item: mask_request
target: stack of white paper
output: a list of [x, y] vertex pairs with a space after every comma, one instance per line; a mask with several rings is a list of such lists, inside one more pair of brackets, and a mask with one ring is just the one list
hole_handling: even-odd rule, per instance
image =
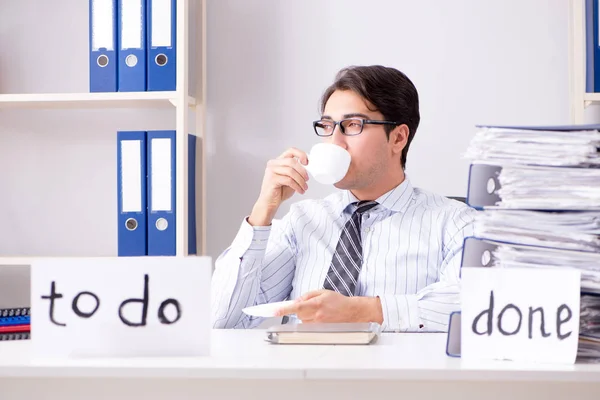
[[600, 296], [582, 295], [581, 297], [580, 328], [580, 334], [583, 336], [588, 336], [600, 338]]
[[586, 295], [581, 295], [580, 327], [580, 337], [578, 347], [578, 358], [583, 361], [591, 361], [600, 362], [600, 296]]
[[600, 211], [575, 211], [569, 212], [512, 210], [498, 209], [498, 210], [479, 212], [474, 225], [476, 237], [486, 238], [498, 241], [538, 246], [587, 251], [600, 251]]
[[600, 362], [600, 253], [574, 251], [504, 244], [500, 244], [494, 251], [492, 267], [509, 268], [538, 268], [542, 269], [555, 268], [575, 268], [581, 272], [581, 280], [580, 333], [580, 338], [578, 346], [578, 357], [580, 361], [589, 361]]
[[600, 337], [589, 337], [580, 335], [578, 345], [577, 362], [600, 362]]
[[481, 127], [472, 140], [465, 155], [474, 164], [488, 164], [500, 168], [481, 168], [474, 166], [471, 171], [469, 192], [474, 204], [483, 208], [475, 218], [475, 237], [502, 243], [493, 250], [493, 266], [505, 268], [575, 268], [581, 272], [581, 320], [579, 354], [582, 358], [600, 361], [600, 125], [551, 127]]
[[526, 246], [507, 245], [499, 245], [494, 252], [493, 266], [511, 268], [515, 267], [540, 268], [574, 268], [581, 271], [581, 291], [588, 293], [596, 293], [600, 294], [600, 253], [585, 252]]
[[600, 146], [600, 134], [593, 125], [589, 130], [557, 130], [508, 128], [490, 127], [482, 127], [473, 138], [467, 151], [465, 157], [473, 160], [486, 161], [503, 164], [507, 163], [516, 164], [561, 166], [600, 166], [600, 155], [597, 150]]
[[501, 200], [497, 206], [507, 208], [534, 209], [575, 210], [600, 209], [600, 168], [578, 168], [510, 166], [503, 166], [498, 178], [501, 187], [496, 191]]

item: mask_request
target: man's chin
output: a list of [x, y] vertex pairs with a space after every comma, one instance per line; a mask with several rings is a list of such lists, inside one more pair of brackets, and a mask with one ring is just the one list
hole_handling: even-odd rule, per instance
[[344, 190], [348, 190], [352, 188], [351, 187], [350, 181], [346, 176], [340, 181], [332, 185], [338, 189]]

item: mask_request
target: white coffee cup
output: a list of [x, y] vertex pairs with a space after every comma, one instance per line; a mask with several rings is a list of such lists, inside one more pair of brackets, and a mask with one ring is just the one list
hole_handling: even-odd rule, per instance
[[349, 168], [351, 160], [350, 154], [343, 148], [337, 145], [326, 143], [319, 143], [313, 146], [308, 156], [308, 165], [304, 166], [312, 177], [317, 181], [323, 184], [334, 184], [342, 180], [345, 176]]

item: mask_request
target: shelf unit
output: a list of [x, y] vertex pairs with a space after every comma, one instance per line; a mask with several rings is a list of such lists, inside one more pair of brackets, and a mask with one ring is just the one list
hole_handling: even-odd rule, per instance
[[[176, 90], [175, 92], [126, 92], [104, 93], [56, 93], [34, 94], [0, 94], [0, 109], [6, 108], [17, 109], [45, 109], [68, 108], [72, 109], [91, 108], [119, 108], [154, 107], [159, 108], [174, 107], [178, 107], [178, 98]], [[186, 103], [188, 107], [196, 108], [196, 99], [188, 95]]]
[[591, 105], [600, 105], [600, 93], [590, 93], [586, 92], [586, 25], [585, 4], [586, 0], [569, 0], [569, 27], [568, 31], [569, 53], [569, 81], [570, 119], [573, 124], [580, 124], [585, 122], [585, 110]]
[[[176, 37], [177, 78], [175, 92], [127, 92], [105, 93], [52, 93], [30, 94], [0, 94], [0, 113], [4, 109], [91, 109], [144, 108], [175, 108], [176, 152], [176, 257], [188, 257], [188, 171], [186, 167], [188, 160], [188, 133], [196, 134], [200, 142], [196, 162], [199, 166], [196, 185], [196, 202], [197, 256], [206, 255], [206, 171], [205, 164], [206, 134], [205, 130], [206, 100], [206, 0], [177, 0], [176, 21], [177, 26]], [[25, 257], [0, 255], [0, 265], [30, 265], [38, 256]], [[196, 52], [193, 72], [190, 67], [190, 52], [192, 47]], [[191, 73], [195, 74], [195, 85], [191, 93]], [[197, 28], [194, 31], [190, 26], [193, 22]], [[191, 117], [195, 117], [195, 124], [190, 123]], [[191, 32], [196, 33], [193, 38]]]

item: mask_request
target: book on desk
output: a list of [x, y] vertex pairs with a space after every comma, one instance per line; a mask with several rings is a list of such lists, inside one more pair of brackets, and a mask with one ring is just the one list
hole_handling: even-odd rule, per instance
[[331, 344], [366, 345], [376, 342], [381, 332], [381, 326], [376, 323], [311, 323], [309, 324], [297, 323], [291, 324], [281, 324], [273, 326], [267, 329], [265, 341], [275, 344]]
[[30, 307], [20, 307], [18, 308], [6, 308], [0, 309], [0, 341], [19, 340], [29, 339], [31, 331], [30, 326]]

